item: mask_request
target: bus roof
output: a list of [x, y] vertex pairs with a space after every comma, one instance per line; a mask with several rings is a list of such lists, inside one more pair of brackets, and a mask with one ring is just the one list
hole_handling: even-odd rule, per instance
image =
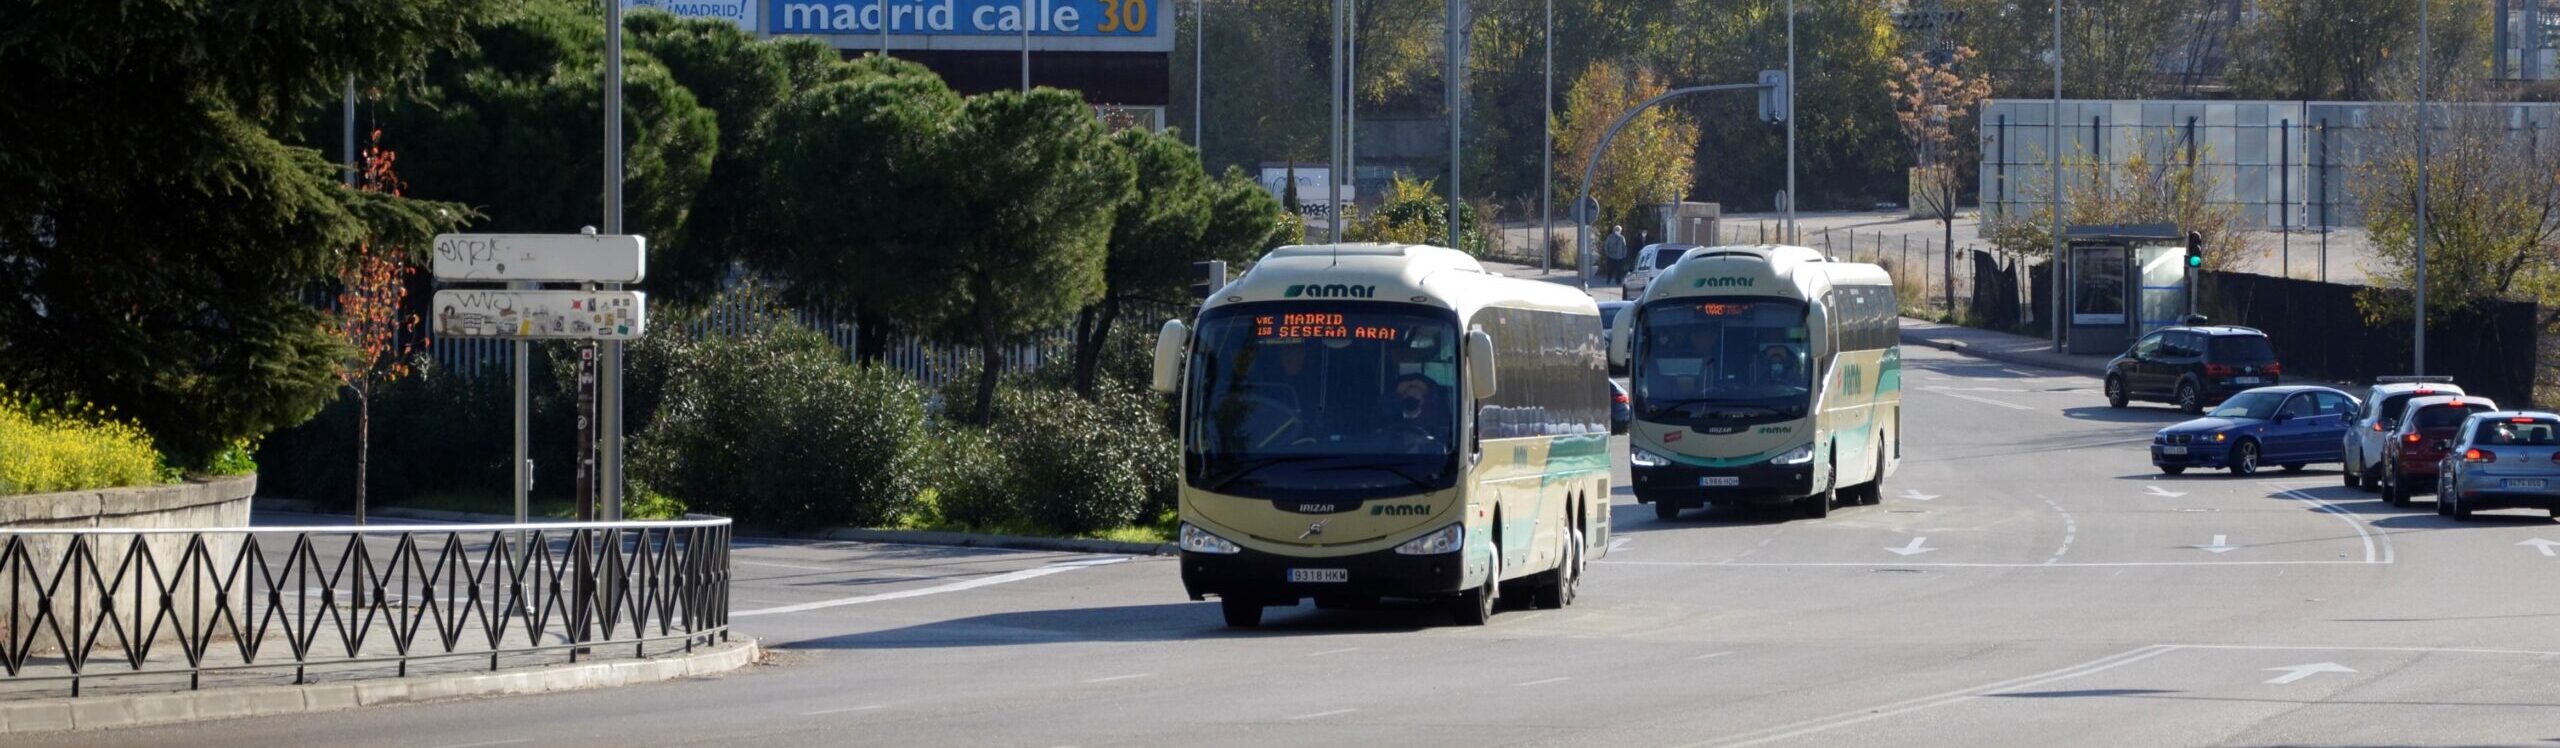
[[1647, 287], [1644, 300], [1669, 297], [1745, 293], [1772, 294], [1802, 298], [1815, 295], [1834, 285], [1891, 285], [1890, 274], [1873, 264], [1836, 262], [1813, 248], [1789, 245], [1760, 244], [1702, 247], [1684, 252], [1681, 261]]
[[1454, 309], [1462, 319], [1471, 318], [1478, 309], [1496, 305], [1598, 314], [1596, 303], [1584, 291], [1562, 284], [1506, 277], [1488, 272], [1472, 257], [1454, 249], [1425, 245], [1363, 243], [1334, 245], [1291, 245], [1272, 250], [1241, 277], [1216, 293], [1202, 306], [1204, 310], [1229, 304], [1290, 299], [1368, 299], [1432, 304]]

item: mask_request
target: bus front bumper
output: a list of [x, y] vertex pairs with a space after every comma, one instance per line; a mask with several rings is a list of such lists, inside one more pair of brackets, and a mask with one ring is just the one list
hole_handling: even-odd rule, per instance
[[1674, 464], [1662, 466], [1631, 466], [1632, 488], [1640, 503], [1673, 503], [1692, 507], [1706, 504], [1763, 503], [1784, 503], [1809, 495], [1814, 491], [1813, 465], [1784, 466], [1767, 463], [1713, 468]]
[[[1456, 552], [1426, 555], [1408, 555], [1387, 551], [1339, 557], [1291, 557], [1245, 549], [1235, 554], [1210, 554], [1186, 551], [1181, 554], [1182, 577], [1191, 600], [1212, 596], [1256, 599], [1271, 604], [1290, 604], [1306, 598], [1322, 596], [1375, 597], [1437, 597], [1458, 593], [1464, 580], [1464, 553]], [[1341, 581], [1292, 581], [1294, 570], [1298, 578], [1327, 578]]]

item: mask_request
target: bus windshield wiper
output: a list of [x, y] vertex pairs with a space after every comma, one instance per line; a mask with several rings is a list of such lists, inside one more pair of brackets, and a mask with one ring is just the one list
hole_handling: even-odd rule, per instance
[[1202, 486], [1203, 490], [1214, 492], [1220, 492], [1247, 476], [1266, 467], [1287, 463], [1299, 463], [1332, 459], [1336, 459], [1334, 455], [1298, 454], [1294, 455], [1278, 455], [1260, 458], [1221, 477], [1208, 485]]

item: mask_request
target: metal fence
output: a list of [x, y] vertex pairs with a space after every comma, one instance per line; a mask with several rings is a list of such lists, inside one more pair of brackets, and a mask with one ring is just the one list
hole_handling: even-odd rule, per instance
[[483, 657], [496, 670], [502, 655], [580, 656], [602, 646], [630, 646], [637, 657], [652, 647], [687, 650], [727, 639], [731, 523], [726, 517], [663, 522], [493, 525], [238, 528], [171, 530], [87, 529], [67, 530], [0, 529], [0, 579], [8, 615], [0, 623], [0, 686], [60, 681], [77, 697], [85, 680], [142, 675], [182, 676], [195, 689], [212, 673], [290, 670], [296, 683], [306, 682], [313, 668], [352, 664], [393, 665], [405, 677], [414, 661]]

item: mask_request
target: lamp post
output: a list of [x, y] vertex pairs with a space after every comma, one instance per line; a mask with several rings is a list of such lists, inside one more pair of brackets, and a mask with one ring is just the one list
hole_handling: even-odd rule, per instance
[[1554, 21], [1554, 0], [1545, 0], [1544, 73], [1544, 94], [1542, 98], [1542, 165], [1540, 232], [1532, 239], [1541, 259], [1541, 274], [1552, 272], [1553, 253], [1552, 246], [1553, 123]]
[[2063, 72], [2061, 0], [2054, 0], [2052, 21], [2053, 91], [2049, 132], [2048, 158], [2051, 162], [2051, 179], [2049, 207], [2051, 213], [2052, 269], [2050, 276], [2052, 303], [2050, 323], [2056, 351], [2061, 353], [2066, 347], [2065, 335], [2068, 329], [2065, 322], [2069, 286], [2067, 282], [2062, 200], [2064, 189], [2062, 171], [2061, 133], [2063, 125], [2061, 109]]
[[2428, 149], [2431, 125], [2428, 96], [2430, 41], [2428, 37], [2428, 3], [2422, 0], [2419, 4], [2419, 73], [2417, 117], [2417, 171], [2415, 231], [2415, 320], [2412, 374], [2424, 376], [2427, 324], [2427, 265]]

